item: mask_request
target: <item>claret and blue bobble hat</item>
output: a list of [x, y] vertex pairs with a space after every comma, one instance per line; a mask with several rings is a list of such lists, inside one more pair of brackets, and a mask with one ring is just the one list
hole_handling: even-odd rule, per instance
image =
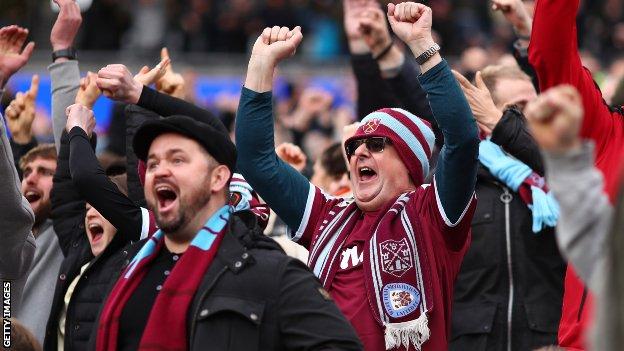
[[408, 171], [415, 184], [422, 184], [429, 174], [430, 170], [429, 161], [431, 157], [435, 141], [435, 136], [429, 123], [405, 110], [397, 108], [386, 108], [371, 113], [364, 118], [353, 136], [345, 141], [345, 145], [353, 140], [363, 139], [373, 137], [386, 137], [390, 139], [398, 154]]

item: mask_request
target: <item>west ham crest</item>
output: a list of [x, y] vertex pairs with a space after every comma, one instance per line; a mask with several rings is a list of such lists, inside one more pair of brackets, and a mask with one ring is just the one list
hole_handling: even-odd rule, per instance
[[379, 244], [380, 248], [382, 270], [386, 273], [390, 274], [396, 277], [401, 277], [406, 272], [413, 267], [412, 254], [406, 239], [406, 237], [399, 241], [387, 240]]
[[367, 134], [369, 134], [375, 132], [380, 124], [381, 120], [379, 118], [375, 118], [365, 123], [362, 128], [364, 133]]
[[403, 317], [411, 313], [417, 309], [421, 300], [421, 296], [418, 290], [411, 285], [404, 283], [392, 283], [383, 287], [382, 292], [382, 296], [385, 308], [388, 314], [389, 315], [394, 318], [398, 318]]

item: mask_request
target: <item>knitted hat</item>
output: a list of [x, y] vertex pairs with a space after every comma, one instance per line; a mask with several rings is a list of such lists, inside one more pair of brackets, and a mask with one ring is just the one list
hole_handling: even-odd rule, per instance
[[355, 134], [344, 143], [346, 144], [353, 140], [369, 138], [370, 137], [386, 137], [390, 139], [415, 184], [422, 184], [424, 180], [429, 174], [429, 163], [434, 145], [435, 137], [429, 123], [405, 110], [397, 108], [386, 108], [374, 112], [366, 116], [361, 122]]

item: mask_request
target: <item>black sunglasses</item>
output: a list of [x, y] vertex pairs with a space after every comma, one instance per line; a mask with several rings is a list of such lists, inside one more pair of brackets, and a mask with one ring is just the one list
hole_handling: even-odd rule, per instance
[[379, 153], [384, 151], [386, 144], [391, 144], [391, 140], [386, 137], [369, 137], [371, 138], [359, 139], [353, 140], [345, 144], [345, 150], [348, 161], [353, 156], [355, 152], [359, 147], [360, 145], [365, 144], [368, 151], [376, 153]]

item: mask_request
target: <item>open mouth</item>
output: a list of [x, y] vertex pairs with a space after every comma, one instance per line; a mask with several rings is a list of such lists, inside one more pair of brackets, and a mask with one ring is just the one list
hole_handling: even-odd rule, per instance
[[376, 171], [369, 167], [359, 167], [358, 170], [358, 174], [360, 181], [365, 182], [373, 180], [377, 177], [377, 175]]
[[178, 195], [173, 188], [167, 185], [158, 185], [155, 190], [156, 190], [156, 196], [158, 200], [158, 207], [159, 211], [163, 212], [169, 210], [174, 204], [178, 197]]
[[29, 203], [33, 203], [36, 202], [42, 198], [41, 194], [35, 191], [27, 191], [24, 196], [26, 196], [25, 197]]
[[91, 235], [92, 239], [92, 243], [94, 243], [98, 241], [102, 238], [104, 230], [104, 229], [100, 224], [94, 223], [92, 223], [88, 225], [89, 234]]

